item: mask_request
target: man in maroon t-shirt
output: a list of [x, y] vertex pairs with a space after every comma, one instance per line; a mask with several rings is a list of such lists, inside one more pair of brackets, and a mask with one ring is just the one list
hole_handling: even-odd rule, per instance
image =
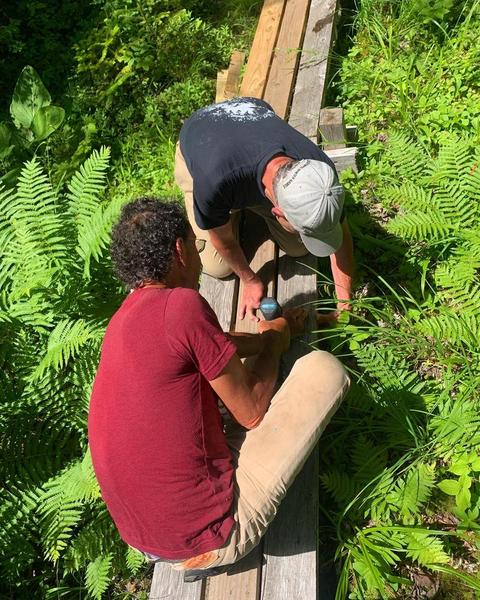
[[[106, 505], [123, 539], [152, 559], [169, 560], [174, 568], [188, 571], [189, 580], [212, 573], [212, 569], [231, 564], [253, 549], [274, 517], [279, 504], [342, 399], [349, 381], [341, 364], [326, 352], [313, 352], [297, 362], [280, 390], [274, 395], [280, 357], [290, 344], [290, 334], [302, 330], [304, 313], [300, 309], [272, 321], [259, 323], [259, 335], [224, 334], [209, 304], [197, 293], [201, 265], [199, 255], [205, 240], [196, 239], [182, 209], [174, 203], [144, 197], [124, 207], [122, 215], [113, 232], [112, 257], [118, 276], [131, 291], [111, 320], [105, 334], [99, 367], [93, 388], [89, 416], [89, 439], [94, 467]], [[220, 398], [231, 416], [226, 426], [217, 406]], [[248, 355], [256, 356], [248, 370], [239, 358]]]

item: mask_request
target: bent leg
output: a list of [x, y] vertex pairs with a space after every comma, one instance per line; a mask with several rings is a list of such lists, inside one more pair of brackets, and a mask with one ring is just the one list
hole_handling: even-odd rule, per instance
[[289, 376], [274, 397], [264, 418], [258, 428], [246, 432], [237, 427], [227, 434], [227, 440], [232, 450], [236, 467], [234, 512], [237, 525], [231, 537], [225, 546], [219, 549], [219, 558], [214, 562], [214, 566], [231, 564], [249, 553], [258, 543], [276, 514], [279, 504], [315, 446], [323, 431], [338, 408], [349, 386], [349, 379], [342, 365], [332, 354], [316, 350], [296, 361]]
[[287, 255], [293, 257], [301, 257], [307, 255], [308, 251], [298, 235], [290, 232], [286, 231], [272, 214], [270, 208], [262, 205], [248, 207], [249, 210], [262, 217], [266, 223], [272, 238]]
[[[206, 240], [205, 248], [200, 254], [201, 261], [203, 266], [203, 272], [216, 278], [223, 278], [232, 274], [232, 270], [230, 266], [216, 250], [210, 240], [210, 236], [208, 231], [200, 229], [196, 223], [194, 216], [193, 181], [185, 162], [178, 143], [177, 144], [175, 162], [175, 169], [174, 173], [176, 182], [183, 192], [186, 211], [189, 222], [197, 238]], [[240, 218], [240, 212], [236, 212], [231, 215], [232, 225], [235, 234], [238, 240], [238, 233]]]

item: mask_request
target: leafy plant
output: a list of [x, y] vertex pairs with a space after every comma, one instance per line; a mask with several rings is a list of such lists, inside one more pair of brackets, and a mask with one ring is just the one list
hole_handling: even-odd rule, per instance
[[[86, 424], [90, 391], [97, 364], [101, 341], [107, 321], [122, 299], [123, 293], [113, 276], [105, 252], [112, 223], [119, 211], [124, 199], [102, 200], [107, 181], [109, 149], [103, 148], [91, 156], [72, 178], [66, 191], [54, 189], [36, 157], [26, 163], [20, 174], [16, 189], [0, 189], [0, 279], [2, 283], [0, 330], [3, 398], [0, 427], [4, 459], [0, 464], [1, 477], [5, 484], [0, 496], [0, 539], [5, 550], [0, 561], [3, 587], [14, 586], [21, 580], [23, 592], [31, 585], [31, 594], [37, 596], [41, 588], [45, 594], [54, 583], [48, 561], [56, 565], [59, 581], [69, 585], [71, 576], [79, 571], [86, 573], [85, 586], [90, 598], [99, 598], [111, 583], [112, 576], [138, 569], [142, 561], [121, 541], [100, 497], [87, 449]], [[32, 581], [28, 574], [33, 567], [37, 576]], [[42, 564], [38, 559], [42, 554], [48, 562]]]

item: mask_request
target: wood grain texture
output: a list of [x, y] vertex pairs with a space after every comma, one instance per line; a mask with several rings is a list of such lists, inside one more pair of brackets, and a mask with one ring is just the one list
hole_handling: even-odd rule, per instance
[[[266, 534], [264, 545], [265, 563], [262, 574], [262, 589], [261, 600], [317, 600], [317, 556], [319, 501], [318, 468], [319, 470], [318, 447], [307, 461], [279, 508], [279, 512]], [[308, 313], [306, 330], [310, 331], [315, 328], [314, 308], [309, 304], [317, 298], [317, 276], [314, 270], [317, 265], [317, 259], [310, 254], [300, 258], [291, 258], [280, 252], [278, 263], [277, 299], [284, 308], [304, 305]], [[281, 381], [287, 377], [295, 361], [312, 349], [307, 344], [313, 340], [310, 333], [294, 340], [288, 352], [282, 357], [281, 372]]]
[[228, 73], [228, 69], [224, 69], [226, 70], [221, 70], [217, 72], [216, 89], [216, 93], [215, 102], [222, 102], [225, 98], [224, 94], [227, 78]]
[[317, 547], [319, 504], [318, 485], [319, 463], [317, 445], [280, 505], [278, 514], [270, 526], [264, 541], [265, 562], [262, 572], [262, 581], [261, 600], [316, 600], [318, 583], [317, 572]]
[[230, 331], [234, 323], [233, 316], [236, 305], [237, 283], [237, 278], [233, 275], [228, 278], [220, 280], [202, 273], [199, 292], [207, 301], [216, 314], [223, 331]]
[[173, 570], [169, 564], [160, 562], [155, 565], [153, 578], [149, 596], [149, 600], [201, 600], [202, 596], [202, 582], [188, 583], [184, 583], [182, 572]]
[[354, 147], [349, 147], [347, 148], [343, 148], [331, 150], [326, 150], [326, 153], [331, 159], [334, 162], [337, 172], [340, 173], [344, 170], [349, 168], [353, 169], [354, 172], [358, 172], [357, 161], [358, 148]]
[[265, 0], [262, 9], [251, 49], [242, 83], [240, 89], [240, 96], [251, 96], [262, 99], [271, 63], [273, 51], [277, 40], [286, 0]]
[[245, 53], [236, 50], [232, 53], [231, 57], [226, 80], [224, 92], [224, 99], [230, 99], [238, 95], [239, 93], [241, 70], [243, 66], [245, 58]]
[[[270, 238], [268, 229], [263, 219], [258, 215], [246, 209], [241, 239], [241, 245], [245, 252], [246, 257], [252, 269], [261, 279], [265, 285], [266, 295], [271, 296], [274, 292], [276, 245]], [[257, 333], [259, 324], [246, 317], [242, 320], [238, 319], [235, 314], [235, 331], [253, 333]], [[238, 300], [242, 297], [244, 286], [240, 280], [238, 292]], [[262, 318], [260, 312], [258, 317]]]
[[299, 60], [310, 0], [287, 0], [279, 34], [274, 52], [267, 83], [265, 88], [264, 99], [271, 104], [276, 114], [282, 118], [286, 117], [293, 91], [293, 85]]
[[207, 579], [204, 600], [258, 600], [260, 595], [261, 572], [261, 568], [262, 557], [261, 548], [257, 547], [248, 555], [240, 561], [231, 566], [226, 573]]
[[319, 127], [319, 133], [321, 137], [321, 142], [323, 149], [332, 149], [345, 148], [347, 139], [347, 135], [342, 108], [324, 108], [320, 110]]
[[290, 113], [289, 123], [307, 137], [317, 143], [318, 133], [318, 123], [320, 110], [324, 103], [328, 65], [333, 33], [333, 26], [337, 5], [337, 0], [311, 0], [310, 10], [308, 18], [300, 61]]

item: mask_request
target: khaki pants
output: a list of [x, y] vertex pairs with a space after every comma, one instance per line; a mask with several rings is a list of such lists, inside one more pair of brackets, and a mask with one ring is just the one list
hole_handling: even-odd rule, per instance
[[[234, 509], [235, 526], [224, 547], [172, 565], [177, 570], [205, 568], [232, 564], [247, 554], [257, 545], [275, 516], [279, 505], [291, 485], [317, 443], [323, 431], [338, 408], [349, 386], [349, 379], [342, 364], [331, 354], [321, 351], [314, 351], [299, 359], [294, 365], [290, 374], [273, 398], [264, 419], [256, 429], [247, 431], [234, 424], [226, 433], [227, 441], [232, 451], [235, 469], [234, 494]], [[286, 535], [295, 535], [294, 531]]]
[[[218, 253], [211, 243], [208, 232], [199, 228], [195, 221], [194, 215], [193, 182], [181, 152], [179, 144], [177, 144], [175, 163], [175, 178], [176, 182], [183, 192], [188, 219], [197, 238], [206, 240], [206, 245], [200, 256], [204, 272], [216, 278], [223, 278], [228, 276], [232, 273], [232, 269]], [[268, 206], [259, 205], [247, 207], [251, 211], [261, 216], [265, 221], [272, 237], [286, 254], [293, 257], [305, 256], [308, 252], [298, 236], [283, 229], [271, 212]], [[235, 237], [239, 240], [239, 230], [241, 210], [233, 210], [231, 214], [231, 222]]]

